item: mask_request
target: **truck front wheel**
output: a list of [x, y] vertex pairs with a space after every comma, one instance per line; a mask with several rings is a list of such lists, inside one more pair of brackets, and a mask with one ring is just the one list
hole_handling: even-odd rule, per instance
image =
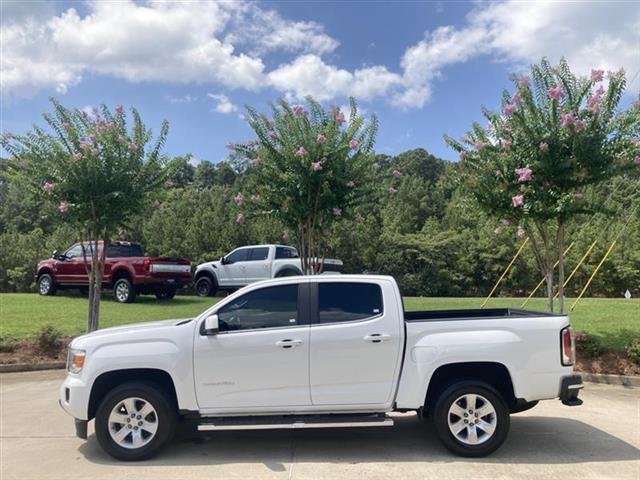
[[115, 388], [108, 393], [98, 408], [95, 420], [95, 430], [98, 441], [103, 449], [114, 458], [127, 461], [136, 461], [151, 458], [169, 442], [175, 431], [177, 420], [177, 412], [173, 404], [162, 391], [154, 385], [140, 382], [128, 382]]
[[49, 274], [42, 274], [38, 279], [37, 285], [38, 291], [40, 295], [55, 295], [56, 291], [56, 286], [51, 275]]
[[195, 287], [196, 294], [201, 297], [214, 296], [216, 292], [216, 286], [213, 280], [208, 276], [202, 276], [196, 280]]
[[444, 446], [452, 452], [465, 457], [480, 457], [488, 455], [500, 447], [506, 438], [510, 423], [509, 410], [504, 400], [498, 392], [486, 383], [473, 381], [463, 381], [452, 385], [443, 391], [436, 402], [433, 415], [435, 429]]

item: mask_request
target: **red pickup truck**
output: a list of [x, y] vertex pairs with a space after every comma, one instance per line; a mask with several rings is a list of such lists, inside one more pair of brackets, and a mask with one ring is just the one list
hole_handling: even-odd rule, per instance
[[[174, 297], [176, 289], [191, 282], [192, 278], [190, 261], [185, 259], [154, 257], [145, 256], [142, 245], [136, 243], [117, 241], [107, 245], [103, 287], [113, 289], [116, 300], [121, 303], [133, 302], [138, 294], [154, 293], [158, 299], [170, 299]], [[54, 295], [58, 289], [77, 288], [84, 290], [88, 289], [88, 277], [84, 262], [81, 243], [76, 243], [63, 253], [53, 252], [52, 258], [38, 262], [36, 280], [38, 291], [41, 295]], [[91, 254], [87, 243], [86, 244], [87, 255]], [[103, 248], [101, 242], [99, 248]]]

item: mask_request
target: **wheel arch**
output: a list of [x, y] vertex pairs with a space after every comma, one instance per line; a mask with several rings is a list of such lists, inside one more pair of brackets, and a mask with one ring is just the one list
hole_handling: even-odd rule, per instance
[[302, 271], [298, 268], [294, 266], [288, 265], [286, 265], [281, 267], [275, 272], [274, 277], [275, 278], [281, 276], [288, 276], [285, 274], [289, 273], [294, 274], [290, 276], [301, 276], [303, 275]]
[[510, 410], [516, 407], [518, 401], [515, 395], [513, 383], [511, 375], [508, 369], [504, 364], [497, 362], [469, 362], [451, 363], [442, 365], [435, 370], [429, 381], [426, 393], [424, 405], [424, 409], [428, 411], [433, 408], [441, 392], [454, 383], [465, 380], [472, 380], [484, 382], [493, 387], [504, 399]]
[[44, 274], [48, 274], [52, 276], [53, 279], [53, 272], [50, 266], [44, 266], [37, 270], [36, 277], [36, 279], [38, 279]]
[[177, 411], [179, 405], [174, 381], [170, 374], [166, 371], [161, 369], [145, 368], [134, 368], [132, 369], [122, 369], [105, 372], [99, 375], [94, 381], [92, 386], [88, 404], [88, 420], [94, 418], [100, 403], [107, 393], [117, 386], [130, 381], [138, 381], [144, 383], [151, 383], [161, 389], [173, 403]]
[[133, 285], [135, 276], [126, 266], [122, 265], [113, 268], [110, 279], [110, 283], [113, 284], [118, 280], [122, 278], [127, 278]]
[[217, 278], [215, 272], [214, 273], [212, 269], [207, 268], [203, 268], [199, 270], [196, 270], [194, 277], [194, 282], [195, 282], [201, 278], [206, 277], [210, 278], [214, 283], [214, 285], [218, 285], [218, 283]]

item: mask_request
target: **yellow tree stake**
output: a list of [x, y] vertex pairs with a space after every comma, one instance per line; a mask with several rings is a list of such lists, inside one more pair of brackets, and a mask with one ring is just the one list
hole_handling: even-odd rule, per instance
[[[563, 288], [567, 286], [571, 279], [583, 263], [589, 255], [597, 243], [597, 240], [592, 243], [578, 263], [567, 278], [563, 285]], [[559, 295], [559, 291], [554, 297], [554, 299], [557, 299]]]
[[[524, 308], [525, 306], [543, 284], [546, 280], [546, 276], [542, 278], [542, 279], [531, 292], [525, 301], [522, 303], [521, 308]], [[565, 255], [568, 253], [573, 246], [575, 242], [571, 242], [567, 248], [565, 249], [564, 254]], [[560, 260], [556, 261], [553, 267], [554, 269], [559, 265], [559, 261]]]
[[487, 303], [505, 276], [521, 253], [528, 242], [530, 237], [527, 237], [518, 250], [492, 289], [487, 297], [481, 305], [480, 308], [484, 308]]
[[588, 288], [592, 281], [595, 276], [615, 246], [617, 242], [617, 237], [612, 243], [600, 262], [597, 266], [584, 287], [577, 298], [574, 302], [569, 311], [572, 312], [576, 305]]

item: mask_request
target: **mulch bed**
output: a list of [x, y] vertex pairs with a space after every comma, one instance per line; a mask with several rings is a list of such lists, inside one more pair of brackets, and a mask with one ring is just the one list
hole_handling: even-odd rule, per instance
[[[66, 337], [61, 340], [60, 347], [57, 351], [45, 352], [41, 351], [33, 340], [23, 340], [17, 343], [15, 351], [11, 352], [0, 352], [0, 364], [31, 364], [46, 363], [58, 361], [66, 361], [67, 347], [73, 337]], [[581, 358], [578, 356], [575, 367], [575, 371], [582, 372], [598, 373], [620, 375], [631, 375], [636, 376], [640, 375], [640, 365], [631, 362], [624, 353], [611, 352], [594, 359]]]

